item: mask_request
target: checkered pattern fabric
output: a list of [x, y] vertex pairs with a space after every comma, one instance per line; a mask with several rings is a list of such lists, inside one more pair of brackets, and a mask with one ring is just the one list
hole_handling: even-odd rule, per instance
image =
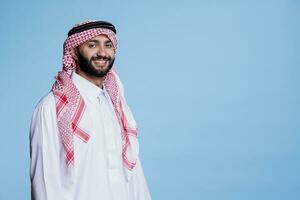
[[[84, 131], [84, 129], [79, 127], [80, 120], [85, 110], [85, 103], [79, 92], [71, 79], [71, 73], [77, 68], [76, 63], [71, 54], [72, 49], [99, 35], [104, 34], [111, 40], [116, 51], [117, 47], [117, 41], [115, 33], [109, 29], [95, 28], [96, 29], [91, 29], [78, 33], [72, 35], [65, 40], [64, 44], [63, 67], [62, 71], [59, 72], [56, 78], [56, 81], [52, 87], [52, 91], [56, 100], [56, 107], [58, 127], [59, 133], [66, 156], [66, 162], [67, 166], [74, 166], [76, 155], [74, 155], [74, 144], [73, 139], [74, 135], [86, 142], [90, 140], [90, 135]], [[121, 89], [122, 85], [116, 72], [113, 68], [106, 76], [103, 83], [111, 99], [121, 130], [123, 144], [122, 149], [122, 156], [123, 162], [127, 169], [132, 170], [136, 163], [137, 155], [136, 151], [133, 151], [131, 146], [137, 143], [137, 130], [135, 122], [128, 121], [129, 118], [133, 119], [131, 112], [126, 112], [123, 105], [127, 106]], [[77, 26], [83, 24], [83, 23], [76, 25]]]

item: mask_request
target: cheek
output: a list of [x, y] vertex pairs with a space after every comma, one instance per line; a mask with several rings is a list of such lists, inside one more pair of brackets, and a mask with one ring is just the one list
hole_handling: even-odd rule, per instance
[[109, 51], [108, 52], [108, 53], [112, 59], [113, 58], [115, 57], [115, 50], [114, 49]]
[[81, 53], [82, 56], [89, 60], [94, 56], [98, 55], [97, 54], [97, 51], [95, 50], [87, 49], [83, 49], [83, 51]]

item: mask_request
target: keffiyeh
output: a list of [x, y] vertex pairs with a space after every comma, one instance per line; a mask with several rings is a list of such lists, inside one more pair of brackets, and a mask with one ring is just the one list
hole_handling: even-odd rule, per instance
[[[58, 128], [65, 155], [66, 166], [71, 167], [75, 165], [76, 157], [74, 154], [74, 135], [86, 142], [88, 142], [91, 136], [87, 133], [79, 126], [81, 118], [85, 110], [85, 103], [79, 92], [71, 79], [71, 74], [77, 68], [76, 63], [71, 54], [71, 51], [78, 46], [99, 35], [104, 34], [111, 40], [116, 52], [117, 46], [116, 31], [113, 25], [107, 22], [99, 21], [89, 21], [76, 25], [71, 29], [64, 43], [63, 60], [63, 67], [56, 77], [56, 81], [52, 87], [52, 91], [56, 100], [56, 107]], [[113, 68], [106, 76], [103, 83], [111, 99], [121, 130], [123, 144], [122, 149], [122, 156], [123, 162], [127, 169], [131, 170], [135, 167], [138, 153], [137, 132], [137, 128], [131, 112], [123, 108], [127, 107], [123, 92], [122, 85], [115, 69]]]

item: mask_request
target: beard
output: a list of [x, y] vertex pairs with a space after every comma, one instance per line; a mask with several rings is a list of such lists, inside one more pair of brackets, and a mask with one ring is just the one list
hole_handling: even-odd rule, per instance
[[[109, 56], [94, 56], [89, 59], [82, 56], [78, 51], [78, 62], [79, 68], [89, 76], [98, 77], [102, 78], [103, 77], [110, 71], [113, 66], [114, 62], [115, 59], [111, 59], [113, 58]], [[100, 60], [98, 59], [103, 59], [110, 63], [106, 67], [102, 69], [97, 69], [92, 63], [93, 60]]]

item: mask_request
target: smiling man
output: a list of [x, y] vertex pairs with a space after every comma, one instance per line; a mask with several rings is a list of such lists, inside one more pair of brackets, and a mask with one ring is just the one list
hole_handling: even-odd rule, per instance
[[113, 66], [117, 47], [116, 29], [111, 23], [103, 21], [90, 21], [76, 25], [68, 32], [68, 36], [64, 44], [63, 69], [58, 74], [55, 82], [50, 93], [41, 99], [34, 112], [30, 132], [30, 149], [31, 165], [30, 170], [32, 199], [39, 200], [151, 200], [138, 155], [137, 126], [131, 111], [125, 100], [123, 86]]

